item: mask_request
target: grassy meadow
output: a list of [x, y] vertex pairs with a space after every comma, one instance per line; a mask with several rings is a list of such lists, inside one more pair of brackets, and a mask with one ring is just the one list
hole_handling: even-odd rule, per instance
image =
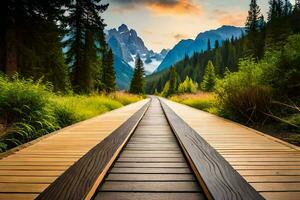
[[144, 97], [120, 92], [116, 92], [109, 94], [99, 94], [95, 93], [90, 95], [77, 95], [71, 94], [65, 95], [57, 94], [52, 92], [52, 86], [29, 80], [20, 79], [16, 77], [8, 79], [6, 76], [0, 76], [0, 152], [2, 152], [35, 139], [46, 134], [75, 123], [84, 120], [138, 101]]

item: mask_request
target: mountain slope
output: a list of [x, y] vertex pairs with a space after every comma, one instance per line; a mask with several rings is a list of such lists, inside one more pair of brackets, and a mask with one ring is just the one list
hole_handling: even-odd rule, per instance
[[244, 28], [237, 27], [231, 26], [223, 26], [215, 30], [212, 30], [201, 33], [197, 36], [195, 40], [190, 39], [188, 40], [182, 40], [169, 51], [165, 58], [159, 66], [155, 71], [156, 72], [162, 71], [169, 68], [170, 67], [177, 62], [183, 59], [185, 55], [191, 56], [194, 52], [199, 52], [207, 50], [207, 43], [209, 38], [211, 42], [211, 46], [214, 47], [214, 44], [216, 40], [220, 40], [219, 41], [221, 45], [224, 40], [234, 37], [239, 38], [244, 30]]
[[117, 29], [111, 29], [106, 32], [106, 38], [109, 45], [113, 51], [113, 53], [123, 60], [132, 67], [134, 67], [134, 61], [137, 54], [139, 54], [143, 60], [146, 73], [152, 73], [159, 65], [165, 57], [168, 51], [164, 49], [159, 53], [153, 51], [148, 49], [145, 45], [143, 41], [138, 35], [136, 31], [128, 28], [124, 23]]
[[114, 67], [116, 74], [116, 80], [117, 88], [121, 90], [128, 90], [129, 88], [130, 83], [133, 75], [133, 68], [129, 65], [126, 62], [116, 55], [114, 55]]

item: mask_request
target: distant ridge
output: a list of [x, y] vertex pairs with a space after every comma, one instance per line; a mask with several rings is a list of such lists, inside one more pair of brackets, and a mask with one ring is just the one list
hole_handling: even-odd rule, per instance
[[224, 26], [214, 30], [206, 31], [202, 33], [198, 34], [198, 35], [195, 40], [191, 39], [182, 40], [173, 47], [168, 53], [165, 58], [159, 66], [155, 71], [155, 72], [159, 72], [169, 68], [174, 64], [179, 61], [183, 59], [185, 55], [191, 56], [194, 52], [199, 52], [207, 50], [207, 42], [209, 38], [211, 42], [211, 46], [214, 47], [214, 44], [216, 40], [220, 40], [219, 41], [221, 45], [223, 41], [232, 37], [239, 38], [242, 34], [244, 32], [244, 28], [224, 25]]

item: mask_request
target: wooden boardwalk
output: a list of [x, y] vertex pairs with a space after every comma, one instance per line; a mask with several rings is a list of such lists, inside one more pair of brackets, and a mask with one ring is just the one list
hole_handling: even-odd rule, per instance
[[266, 199], [275, 200], [300, 200], [300, 151], [299, 147], [294, 146], [254, 130], [241, 125], [193, 108], [163, 99], [166, 104], [216, 150]]
[[281, 199], [288, 200], [299, 199], [300, 193], [300, 157], [299, 148], [235, 123], [195, 109], [163, 99], [152, 97], [151, 101], [147, 99], [66, 128], [24, 146], [16, 151], [11, 152], [0, 160], [0, 200], [20, 199], [55, 200], [70, 199], [74, 200], [89, 199], [103, 200], [112, 199], [116, 200], [137, 199], [157, 200], [162, 199], [176, 200], [183, 199], [228, 199], [232, 200], [245, 199], [259, 200], [264, 199]]
[[181, 200], [183, 199], [196, 200], [206, 199], [201, 190], [192, 171], [187, 163], [174, 135], [168, 123], [158, 100], [154, 99], [145, 115], [135, 131], [133, 135], [110, 171], [104, 182], [99, 188], [95, 198], [97, 200], [121, 200], [142, 199], [146, 200], [151, 199], [164, 199]]
[[0, 160], [0, 200], [34, 199], [35, 198], [67, 169], [97, 144], [109, 135], [150, 100], [148, 99], [130, 105], [110, 112], [63, 129], [32, 143], [32, 145], [14, 152]]

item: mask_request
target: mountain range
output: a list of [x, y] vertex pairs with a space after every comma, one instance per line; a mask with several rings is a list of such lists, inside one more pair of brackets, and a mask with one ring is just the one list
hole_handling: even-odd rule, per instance
[[237, 38], [240, 37], [245, 28], [241, 28], [232, 26], [223, 26], [215, 30], [212, 30], [201, 33], [193, 40], [193, 39], [182, 40], [170, 50], [164, 49], [158, 53], [148, 49], [145, 45], [143, 40], [139, 37], [136, 31], [128, 28], [124, 23], [121, 26], [105, 31], [106, 35], [106, 39], [108, 44], [112, 50], [114, 55], [114, 65], [116, 73], [117, 83], [118, 89], [125, 90], [129, 89], [130, 82], [133, 74], [135, 59], [138, 54], [139, 54], [144, 63], [146, 75], [148, 75], [154, 72], [159, 72], [169, 68], [177, 62], [183, 59], [185, 55], [191, 56], [195, 52], [199, 52], [207, 50], [207, 43], [209, 38], [213, 47], [216, 40], [219, 40], [220, 44], [225, 40], [233, 37]]
[[201, 33], [195, 38], [195, 40], [192, 39], [182, 40], [171, 49], [168, 53], [165, 58], [155, 71], [155, 72], [159, 72], [164, 70], [170, 67], [177, 62], [183, 59], [185, 55], [191, 56], [194, 52], [198, 52], [205, 51], [208, 49], [208, 40], [210, 40], [212, 48], [213, 48], [216, 40], [218, 40], [221, 45], [223, 41], [232, 37], [237, 38], [239, 38], [242, 34], [244, 32], [244, 28], [237, 27], [231, 26], [223, 26], [215, 30], [212, 30]]

